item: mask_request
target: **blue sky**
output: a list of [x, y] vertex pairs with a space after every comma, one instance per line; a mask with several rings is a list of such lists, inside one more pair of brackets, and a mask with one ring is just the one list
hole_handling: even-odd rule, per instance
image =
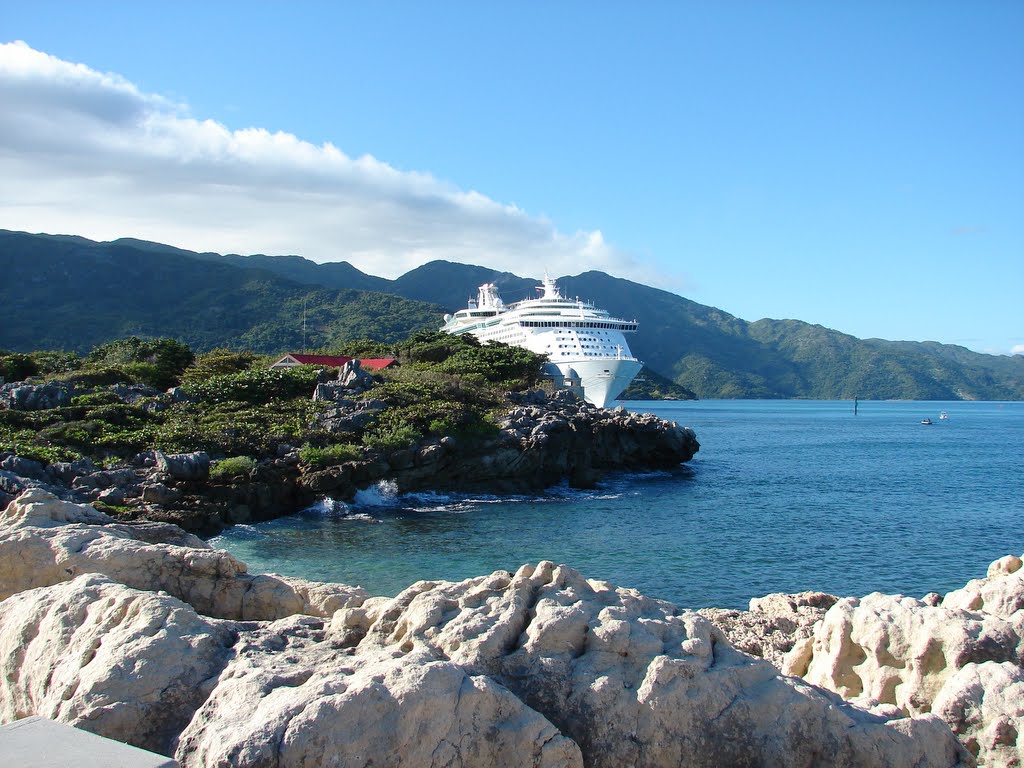
[[102, 240], [131, 235], [201, 250], [300, 254], [319, 261], [345, 259], [372, 274], [394, 276], [435, 257], [485, 265], [525, 275], [574, 274], [594, 268], [661, 287], [744, 318], [797, 318], [863, 337], [942, 341], [993, 353], [1024, 349], [1024, 2], [429, 3], [219, 3], [0, 2], [0, 44], [0, 70], [0, 221], [2, 228], [80, 234]]

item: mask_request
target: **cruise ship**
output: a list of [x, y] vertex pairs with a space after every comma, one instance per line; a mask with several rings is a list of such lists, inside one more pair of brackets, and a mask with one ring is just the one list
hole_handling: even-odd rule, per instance
[[585, 399], [599, 407], [606, 407], [619, 396], [641, 369], [642, 363], [632, 356], [623, 334], [637, 330], [637, 321], [619, 319], [587, 302], [565, 298], [559, 292], [555, 280], [545, 275], [540, 288], [541, 296], [506, 305], [499, 296], [496, 285], [489, 283], [480, 286], [477, 299], [468, 301], [468, 308], [444, 316], [445, 323], [441, 330], [453, 334], [471, 333], [483, 342], [495, 341], [522, 347], [549, 357], [549, 373], [563, 384], [581, 386]]

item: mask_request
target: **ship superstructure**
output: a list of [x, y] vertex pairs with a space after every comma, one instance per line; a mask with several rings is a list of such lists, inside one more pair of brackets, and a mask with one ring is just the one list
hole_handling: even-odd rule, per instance
[[596, 406], [605, 407], [619, 396], [643, 366], [630, 352], [624, 334], [636, 330], [638, 322], [613, 317], [605, 310], [596, 308], [593, 303], [562, 297], [554, 280], [546, 275], [540, 287], [541, 296], [507, 305], [503, 303], [494, 284], [488, 283], [480, 286], [477, 299], [468, 301], [468, 307], [445, 317], [445, 324], [441, 330], [453, 334], [471, 333], [483, 342], [497, 341], [547, 355], [558, 376], [568, 381], [578, 381], [582, 386], [585, 398]]

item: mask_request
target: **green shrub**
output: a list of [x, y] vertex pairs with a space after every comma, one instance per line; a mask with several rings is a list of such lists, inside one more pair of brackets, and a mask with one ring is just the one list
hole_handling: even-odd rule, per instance
[[521, 390], [534, 386], [540, 379], [545, 357], [524, 349], [499, 343], [490, 343], [485, 346], [459, 350], [438, 366], [441, 371], [466, 378], [471, 377], [480, 382], [490, 382], [514, 390]]
[[210, 479], [220, 479], [249, 474], [257, 467], [257, 463], [255, 459], [245, 455], [226, 458], [212, 463], [210, 470]]
[[207, 403], [243, 402], [253, 405], [264, 405], [276, 401], [311, 397], [316, 384], [323, 374], [323, 370], [314, 366], [299, 366], [289, 369], [251, 369], [229, 374], [215, 375], [203, 381], [191, 383], [185, 388], [188, 393]]
[[30, 355], [38, 367], [40, 376], [50, 376], [69, 373], [78, 369], [82, 365], [82, 360], [77, 354], [73, 353], [54, 351], [35, 351]]
[[76, 420], [60, 422], [47, 426], [40, 430], [38, 434], [38, 442], [42, 444], [53, 444], [69, 446], [79, 450], [87, 451], [99, 444], [104, 431], [104, 425], [101, 421], [91, 420]]
[[129, 384], [136, 383], [135, 379], [123, 369], [114, 367], [99, 367], [86, 370], [77, 370], [59, 378], [74, 386], [83, 388], [111, 386], [117, 384]]
[[153, 429], [154, 447], [171, 452], [204, 450], [212, 454], [267, 456], [282, 442], [294, 443], [309, 439], [316, 434], [310, 428], [315, 416], [324, 409], [324, 404], [303, 399], [262, 405], [233, 401], [212, 404], [200, 403], [184, 403], [173, 405], [162, 414], [163, 423]]
[[104, 405], [120, 404], [120, 399], [112, 391], [99, 391], [73, 397], [71, 402], [73, 406], [79, 406], [92, 408]]
[[194, 355], [187, 345], [173, 339], [142, 339], [134, 337], [110, 342], [94, 348], [86, 358], [86, 368], [118, 367], [128, 371], [135, 381], [163, 389], [175, 386], [183, 372], [194, 361]]
[[182, 385], [187, 387], [205, 381], [214, 376], [239, 373], [250, 369], [261, 360], [261, 357], [250, 351], [235, 352], [223, 349], [217, 349], [197, 355], [193, 363], [184, 371], [181, 377]]
[[113, 426], [125, 426], [147, 420], [147, 413], [132, 405], [116, 402], [87, 409], [84, 417], [89, 420], [97, 420]]
[[367, 431], [363, 439], [363, 444], [369, 449], [388, 453], [407, 448], [415, 444], [422, 436], [415, 428], [408, 424], [392, 425], [378, 425]]
[[320, 467], [330, 466], [361, 459], [363, 455], [361, 449], [355, 445], [342, 443], [332, 444], [322, 447], [313, 446], [307, 443], [299, 450], [299, 458], [305, 465]]
[[82, 458], [85, 454], [62, 445], [49, 445], [37, 443], [37, 434], [30, 432], [24, 432], [7, 434], [0, 430], [0, 452], [9, 451], [23, 458], [37, 461], [46, 465], [64, 461], [74, 461]]
[[40, 372], [40, 368], [31, 355], [16, 353], [0, 353], [0, 379], [6, 382], [21, 381], [36, 375]]

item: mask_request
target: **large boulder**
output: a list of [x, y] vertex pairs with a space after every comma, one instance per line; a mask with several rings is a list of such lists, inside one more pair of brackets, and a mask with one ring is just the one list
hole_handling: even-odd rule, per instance
[[792, 678], [781, 677], [769, 663], [753, 659], [731, 648], [719, 631], [699, 615], [603, 582], [589, 581], [571, 569], [546, 562], [459, 583], [418, 582], [388, 603], [336, 613], [331, 627], [343, 644], [357, 644], [361, 653], [374, 646], [405, 653], [424, 652], [458, 663], [471, 675], [486, 675], [507, 687], [579, 744], [588, 766], [633, 766], [830, 765], [834, 766], [955, 765], [971, 759], [941, 722], [933, 717], [887, 721]]
[[914, 598], [874, 593], [863, 598], [845, 598], [834, 605], [816, 628], [812, 639], [800, 642], [786, 659], [783, 672], [800, 676], [812, 683], [837, 692], [866, 706], [881, 704], [893, 705], [909, 716], [930, 712], [936, 695], [950, 677], [967, 664], [988, 661], [1012, 661], [1019, 664], [1024, 650], [1017, 629], [1006, 620], [994, 615], [930, 605]]
[[72, 399], [72, 390], [65, 384], [54, 382], [50, 382], [43, 384], [28, 384], [24, 382], [13, 382], [8, 384], [0, 385], [0, 407], [6, 407], [12, 410], [33, 411], [50, 409], [69, 406]]
[[942, 601], [943, 607], [983, 612], [1008, 619], [1024, 616], [1021, 612], [1024, 607], [1024, 570], [1021, 558], [1014, 555], [1008, 555], [991, 563], [984, 578], [972, 580], [964, 587], [946, 594]]
[[42, 489], [35, 488], [24, 492], [0, 515], [0, 533], [26, 527], [47, 528], [61, 527], [71, 523], [80, 523], [94, 525], [114, 524], [114, 519], [90, 506], [65, 501]]
[[583, 765], [578, 747], [544, 718], [503, 687], [486, 677], [469, 675], [457, 664], [438, 658], [423, 649], [413, 653], [339, 648], [322, 623], [306, 618], [284, 619], [243, 635], [215, 690], [183, 733], [175, 756], [183, 766], [242, 765], [252, 768], [323, 765], [430, 766], [573, 768]]
[[969, 663], [947, 681], [933, 702], [933, 711], [961, 735], [965, 746], [988, 766], [1018, 767], [1024, 764], [1024, 740], [1019, 739], [1024, 726], [1024, 669], [1012, 663], [985, 662], [980, 664]]
[[170, 754], [176, 739], [210, 691], [217, 674], [227, 661], [234, 636], [230, 628], [200, 617], [191, 607], [172, 597], [134, 590], [97, 575], [85, 575], [63, 584], [26, 591], [0, 602], [0, 668], [4, 682], [0, 687], [0, 721], [7, 722], [37, 714], [162, 754]]
[[[245, 564], [224, 551], [214, 549], [197, 538], [168, 525], [152, 524], [142, 526], [118, 525], [91, 507], [64, 502], [38, 489], [24, 494], [9, 505], [0, 520], [0, 600], [23, 590], [60, 583], [85, 573], [101, 573], [137, 589], [166, 592], [188, 602], [204, 615], [237, 620], [271, 620], [299, 613], [326, 616], [340, 608], [361, 604], [367, 596], [364, 589], [275, 576], [248, 574]], [[175, 537], [184, 545], [151, 542]]]
[[783, 670], [868, 707], [885, 708], [907, 714], [934, 713], [946, 722], [984, 766], [1021, 766], [1024, 740], [1019, 738], [1024, 712], [1024, 575], [1019, 556], [1009, 555], [992, 563], [985, 578], [977, 579], [943, 597], [932, 594], [923, 599], [877, 594], [840, 600], [826, 614], [809, 639], [798, 640], [784, 661]]
[[175, 480], [195, 481], [208, 479], [210, 467], [210, 456], [204, 452], [196, 452], [177, 454], [166, 454], [160, 451], [154, 451], [158, 471], [168, 474]]
[[[0, 596], [9, 595], [0, 616], [7, 689], [2, 719], [42, 713], [73, 723], [85, 718], [100, 731], [164, 753], [177, 737], [177, 756], [184, 766], [353, 764], [474, 765], [644, 766], [952, 766], [973, 764], [973, 758], [935, 714], [904, 718], [893, 703], [869, 712], [732, 648], [721, 632], [699, 615], [546, 562], [461, 582], [418, 582], [393, 599], [369, 597], [360, 589], [248, 574], [240, 561], [208, 547], [151, 543], [128, 527], [36, 491], [15, 501], [0, 522]], [[965, 665], [999, 657], [992, 648], [1015, 649], [1020, 640], [1010, 620], [954, 609], [972, 621], [972, 631], [950, 636], [949, 658]], [[984, 740], [1012, 753], [1017, 720], [998, 712], [978, 715], [967, 692], [943, 705], [943, 712], [984, 731]], [[764, 601], [766, 614], [801, 608], [781, 599]], [[909, 632], [895, 607], [896, 640]], [[1006, 676], [1004, 701], [1015, 698], [1015, 680]], [[825, 617], [856, 609], [840, 600]], [[167, 691], [169, 710], [160, 710], [161, 691]], [[71, 681], [81, 679], [81, 698]], [[189, 659], [193, 644], [203, 651]]]

